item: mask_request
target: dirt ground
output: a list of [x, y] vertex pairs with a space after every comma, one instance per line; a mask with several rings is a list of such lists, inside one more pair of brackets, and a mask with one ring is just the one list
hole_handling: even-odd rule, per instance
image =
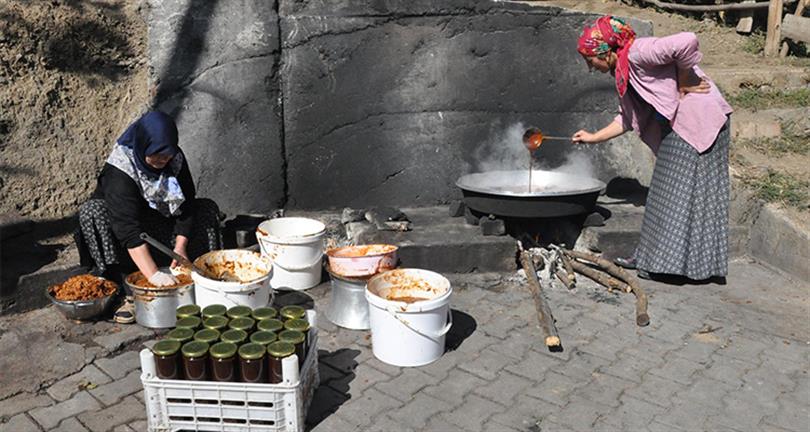
[[35, 219], [58, 218], [70, 215], [95, 187], [94, 179], [116, 137], [145, 106], [147, 92], [146, 45], [146, 28], [139, 14], [139, 2], [122, 0], [54, 0], [46, 1], [0, 0], [0, 213], [14, 211]]

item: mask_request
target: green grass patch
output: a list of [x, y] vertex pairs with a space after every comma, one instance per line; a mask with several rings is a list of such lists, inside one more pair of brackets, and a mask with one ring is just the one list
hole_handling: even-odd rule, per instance
[[765, 154], [775, 156], [782, 156], [788, 154], [797, 154], [804, 155], [810, 153], [810, 137], [806, 136], [790, 135], [784, 135], [774, 138], [760, 138], [743, 140], [739, 143], [743, 146], [748, 147]]
[[806, 107], [810, 106], [810, 89], [806, 88], [783, 90], [766, 90], [751, 87], [743, 89], [727, 98], [728, 102], [735, 108], [751, 109], [756, 110], [774, 108], [799, 107]]
[[760, 54], [764, 51], [766, 36], [764, 32], [758, 30], [750, 34], [746, 39], [742, 46], [742, 49], [747, 52], [753, 54]]
[[810, 203], [810, 196], [808, 196], [808, 190], [810, 190], [810, 183], [798, 179], [790, 175], [782, 173], [770, 169], [762, 176], [743, 179], [744, 183], [753, 189], [758, 197], [769, 202], [775, 202], [784, 204], [798, 208], [807, 208]]

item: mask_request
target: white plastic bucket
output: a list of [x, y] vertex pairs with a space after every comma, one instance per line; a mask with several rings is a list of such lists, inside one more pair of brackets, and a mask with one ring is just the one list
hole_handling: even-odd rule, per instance
[[[369, 316], [373, 354], [381, 361], [396, 366], [419, 366], [429, 364], [441, 357], [445, 348], [445, 338], [452, 325], [452, 317], [449, 304], [452, 288], [449, 281], [439, 273], [418, 269], [397, 269], [380, 274], [370, 279], [366, 291], [366, 298], [369, 303]], [[427, 300], [410, 302], [388, 300], [395, 294], [394, 298], [398, 296], [407, 296], [427, 298]]]
[[241, 305], [253, 308], [263, 307], [272, 303], [272, 295], [269, 282], [273, 272], [273, 267], [269, 260], [255, 252], [247, 250], [231, 249], [212, 251], [201, 256], [194, 261], [195, 265], [210, 271], [228, 263], [237, 263], [230, 270], [240, 279], [245, 282], [227, 281], [222, 281], [206, 278], [193, 271], [191, 275], [194, 282], [194, 290], [196, 304], [203, 307], [213, 304], [221, 304], [227, 307]]
[[263, 255], [269, 259], [274, 268], [271, 286], [275, 289], [305, 290], [318, 285], [321, 280], [323, 249], [323, 238], [326, 228], [324, 224], [316, 220], [298, 217], [289, 217], [266, 220], [257, 227], [256, 235]]

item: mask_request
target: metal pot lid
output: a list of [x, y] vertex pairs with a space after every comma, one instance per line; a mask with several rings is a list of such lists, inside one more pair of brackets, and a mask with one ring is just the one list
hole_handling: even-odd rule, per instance
[[604, 190], [606, 184], [597, 179], [585, 176], [540, 170], [533, 170], [532, 175], [532, 191], [529, 193], [528, 182], [529, 170], [513, 170], [511, 171], [493, 171], [464, 175], [456, 182], [457, 186], [463, 190], [500, 196], [529, 197], [563, 196], [585, 194]]

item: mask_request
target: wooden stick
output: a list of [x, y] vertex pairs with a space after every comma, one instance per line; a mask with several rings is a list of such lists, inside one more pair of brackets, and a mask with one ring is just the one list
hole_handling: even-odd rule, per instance
[[679, 11], [702, 12], [719, 12], [724, 11], [747, 10], [768, 8], [769, 4], [767, 1], [751, 3], [741, 3], [710, 5], [686, 5], [666, 2], [658, 0], [641, 0], [642, 2], [656, 6], [663, 9], [667, 9]]
[[770, 0], [768, 11], [768, 16], [766, 38], [764, 50], [765, 56], [772, 56], [777, 54], [781, 38], [782, 11], [783, 5], [783, 0]]
[[[638, 326], [645, 326], [649, 325], [650, 319], [647, 310], [648, 303], [646, 294], [639, 284], [638, 279], [631, 275], [623, 269], [600, 257], [582, 252], [572, 251], [566, 250], [565, 252], [570, 255], [585, 260], [592, 262], [596, 265], [607, 264], [607, 266], [604, 266], [605, 270], [622, 280], [633, 294], [636, 296], [636, 322]], [[589, 269], [594, 270], [583, 265], [581, 265]]]
[[544, 342], [547, 347], [559, 347], [561, 343], [550, 309], [542, 294], [542, 287], [538, 278], [533, 260], [530, 254], [523, 250], [520, 255], [520, 259], [528, 280], [528, 284], [534, 300], [540, 326], [545, 335]]
[[566, 271], [558, 269], [555, 271], [555, 275], [560, 281], [568, 290], [571, 290], [575, 288], [575, 285], [568, 276], [565, 272]]
[[614, 290], [620, 290], [624, 291], [626, 284], [623, 282], [609, 275], [578, 261], [572, 261], [571, 263], [574, 270], [579, 273], [589, 278], [606, 287], [610, 293]]
[[572, 268], [570, 260], [563, 250], [560, 250], [560, 258], [563, 263], [564, 268], [570, 281], [574, 286], [576, 283], [576, 278], [575, 273]]

